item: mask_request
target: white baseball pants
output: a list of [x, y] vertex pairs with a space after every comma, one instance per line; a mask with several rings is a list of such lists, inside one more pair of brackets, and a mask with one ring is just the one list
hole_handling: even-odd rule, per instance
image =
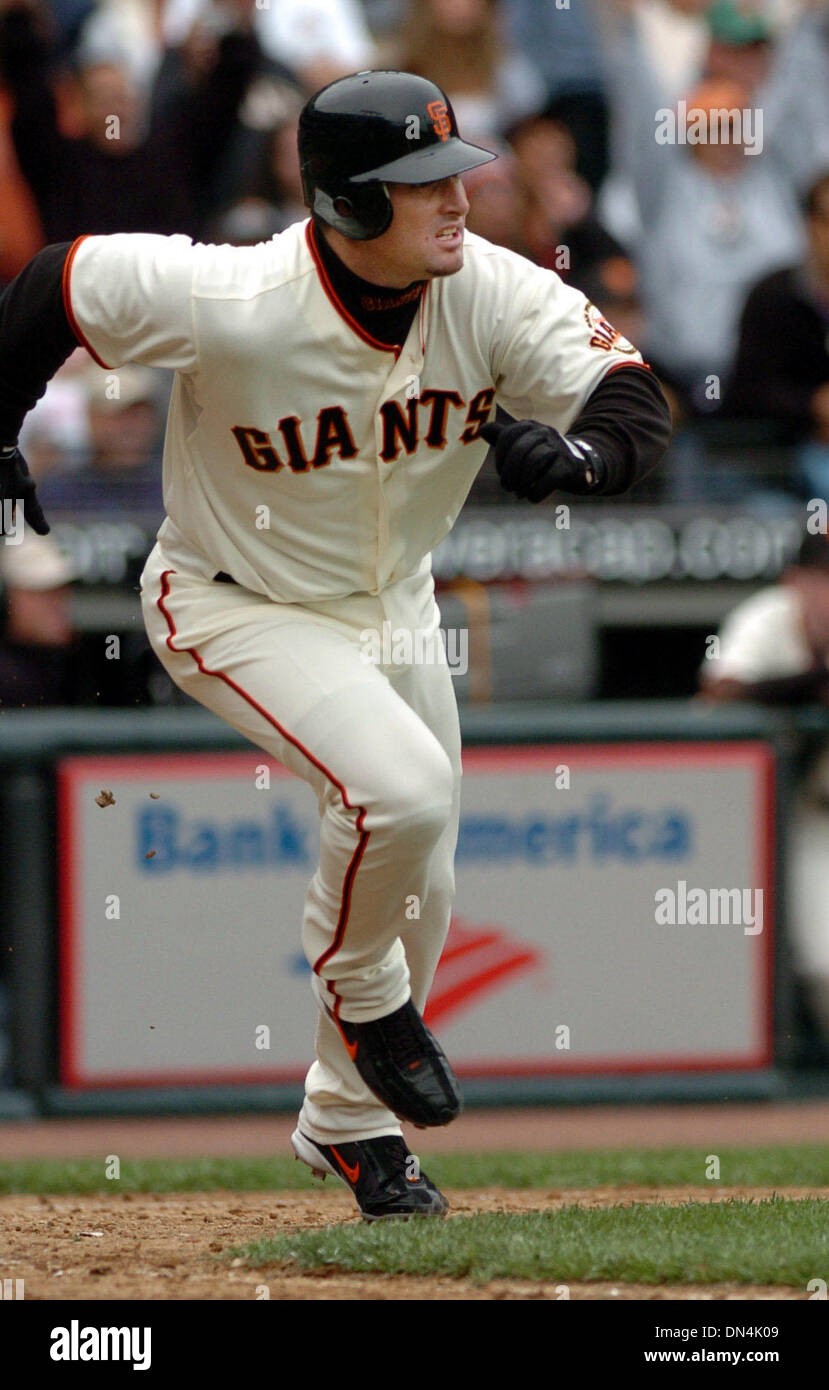
[[307, 890], [301, 939], [320, 1008], [316, 1038], [316, 1060], [308, 1071], [300, 1125], [311, 1138], [326, 1143], [401, 1133], [398, 1119], [365, 1087], [324, 1004], [345, 1021], [370, 1021], [392, 1012], [410, 997], [422, 1012], [449, 926], [453, 895], [461, 765], [459, 723], [452, 681], [439, 640], [426, 646], [438, 659], [383, 665], [364, 661], [366, 629], [437, 633], [439, 618], [430, 571], [390, 586], [379, 597], [365, 593], [320, 603], [278, 603], [238, 586], [213, 581], [214, 567], [155, 545], [141, 576], [142, 609], [150, 644], [175, 684], [311, 785], [317, 796], [321, 819], [320, 862]]

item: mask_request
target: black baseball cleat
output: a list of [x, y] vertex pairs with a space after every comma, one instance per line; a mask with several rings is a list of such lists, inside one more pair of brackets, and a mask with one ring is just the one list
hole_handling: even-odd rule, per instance
[[307, 1163], [318, 1176], [333, 1175], [341, 1179], [354, 1195], [365, 1221], [445, 1216], [449, 1205], [447, 1199], [419, 1169], [418, 1161], [409, 1151], [402, 1137], [388, 1136], [343, 1143], [335, 1146], [319, 1144], [297, 1129], [291, 1140], [296, 1157]]
[[374, 1095], [390, 1108], [399, 1119], [409, 1121], [419, 1127], [433, 1127], [447, 1125], [461, 1113], [462, 1103], [460, 1088], [445, 1055], [410, 999], [396, 1011], [379, 1019], [363, 1023], [356, 1023], [334, 1018], [347, 1049], [360, 1075]]

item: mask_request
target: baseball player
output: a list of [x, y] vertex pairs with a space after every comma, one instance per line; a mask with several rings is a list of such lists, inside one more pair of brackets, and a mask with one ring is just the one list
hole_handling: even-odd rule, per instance
[[[460, 174], [495, 156], [460, 139], [451, 105], [434, 83], [406, 73], [369, 71], [342, 78], [315, 94], [300, 116], [299, 151], [309, 219], [252, 248], [192, 244], [185, 235], [94, 235], [40, 251], [0, 298], [0, 437], [4, 499], [19, 499], [34, 530], [48, 529], [16, 442], [22, 419], [78, 341], [108, 370], [131, 361], [175, 370], [162, 467], [166, 516], [142, 574], [142, 608], [150, 643], [175, 683], [312, 786], [321, 816], [320, 860], [307, 891], [301, 935], [319, 1008], [316, 1049], [292, 1146], [311, 1169], [343, 1179], [366, 1219], [444, 1214], [448, 1202], [409, 1155], [399, 1121], [426, 1127], [449, 1123], [462, 1109], [457, 1080], [421, 1015], [450, 922], [461, 766], [457, 710], [447, 661], [366, 656], [367, 639], [387, 624], [420, 654], [439, 629], [429, 554], [451, 529], [491, 443], [504, 488], [537, 504], [554, 493], [620, 494], [658, 462], [669, 439], [669, 414], [659, 386], [639, 354], [581, 294], [518, 255], [464, 232], [468, 204]], [[496, 403], [513, 421], [494, 421]]]

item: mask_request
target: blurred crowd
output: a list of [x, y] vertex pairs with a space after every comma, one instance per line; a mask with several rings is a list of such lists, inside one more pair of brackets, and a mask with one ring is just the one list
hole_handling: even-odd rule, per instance
[[[770, 503], [812, 495], [829, 470], [829, 0], [397, 0], [0, 0], [0, 286], [43, 245], [88, 233], [142, 230], [238, 244], [256, 244], [304, 216], [296, 149], [297, 114], [309, 94], [340, 75], [368, 66], [400, 67], [427, 75], [448, 91], [465, 137], [495, 149], [501, 158], [467, 175], [471, 229], [548, 267], [589, 295], [619, 331], [640, 346], [669, 393], [677, 425], [691, 442], [653, 485], [669, 500], [720, 491], [727, 502], [746, 482], [709, 466], [699, 440], [726, 423], [760, 426], [760, 440], [786, 448], [786, 476], [769, 491], [760, 468], [751, 486]], [[28, 422], [26, 442], [39, 478], [62, 473], [53, 500], [68, 498], [77, 468], [86, 476], [77, 506], [95, 505], [102, 450], [92, 418], [102, 387], [71, 361]], [[124, 468], [113, 506], [133, 503]], [[136, 493], [150, 495], [151, 483], [136, 474]], [[163, 418], [163, 381], [154, 399]]]

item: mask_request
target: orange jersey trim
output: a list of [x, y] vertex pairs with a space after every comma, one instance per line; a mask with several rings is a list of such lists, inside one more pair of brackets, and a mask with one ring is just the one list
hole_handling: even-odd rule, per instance
[[318, 250], [313, 223], [309, 221], [306, 228], [306, 239], [322, 286], [328, 298], [339, 315], [359, 337], [371, 347], [398, 355], [402, 349], [402, 345], [387, 344], [380, 341], [363, 329], [339, 298], [330, 280]]
[[77, 322], [71, 303], [70, 276], [75, 256], [81, 244], [88, 238], [88, 233], [77, 238], [71, 246], [64, 263], [62, 278], [62, 293], [64, 306], [68, 322], [79, 344], [84, 347], [97, 364], [106, 370], [111, 369], [99, 356], [91, 345]]
[[629, 368], [634, 368], [651, 372], [652, 370], [649, 363], [644, 362], [629, 361], [631, 362], [621, 362], [614, 364], [608, 368], [604, 375], [606, 376], [618, 370]]

